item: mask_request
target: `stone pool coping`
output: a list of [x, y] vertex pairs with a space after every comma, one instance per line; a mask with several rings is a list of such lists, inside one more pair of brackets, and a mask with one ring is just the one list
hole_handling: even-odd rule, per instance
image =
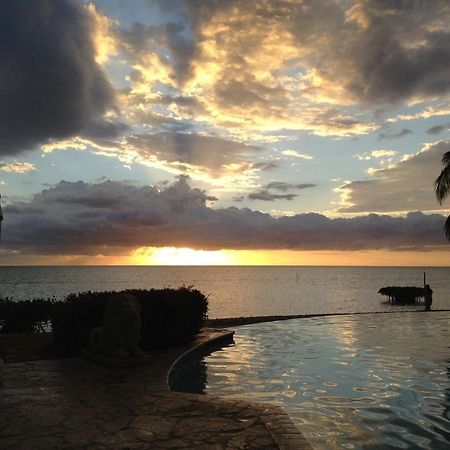
[[26, 450], [53, 449], [134, 449], [185, 448], [203, 450], [240, 449], [311, 449], [310, 445], [282, 408], [268, 404], [250, 402], [243, 398], [226, 399], [207, 395], [188, 394], [170, 391], [168, 380], [171, 370], [187, 356], [209, 345], [223, 343], [232, 339], [233, 331], [205, 328], [193, 342], [184, 346], [166, 351], [153, 353], [154, 364], [144, 367], [110, 369], [80, 358], [75, 358], [7, 363], [4, 368], [5, 388], [0, 390], [0, 448], [13, 448]]

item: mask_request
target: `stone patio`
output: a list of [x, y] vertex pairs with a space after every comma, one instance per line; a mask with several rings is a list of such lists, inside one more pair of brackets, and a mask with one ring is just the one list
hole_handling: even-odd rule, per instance
[[249, 402], [242, 399], [227, 400], [211, 396], [169, 392], [168, 375], [172, 367], [187, 353], [208, 344], [231, 339], [232, 333], [226, 330], [204, 329], [194, 342], [189, 345], [168, 351], [153, 353], [154, 362], [146, 367], [110, 369], [80, 358], [7, 363], [4, 368], [4, 389], [0, 391], [0, 449], [46, 450], [55, 449], [191, 449], [217, 450], [228, 449], [307, 449], [311, 448], [300, 432], [280, 407]]

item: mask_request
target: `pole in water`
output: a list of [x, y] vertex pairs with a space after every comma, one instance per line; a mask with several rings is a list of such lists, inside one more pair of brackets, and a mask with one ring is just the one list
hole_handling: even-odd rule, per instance
[[426, 272], [424, 272], [424, 289], [426, 285]]

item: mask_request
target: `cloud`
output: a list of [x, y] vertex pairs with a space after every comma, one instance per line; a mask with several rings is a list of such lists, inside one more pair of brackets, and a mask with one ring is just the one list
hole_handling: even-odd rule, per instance
[[100, 132], [96, 138], [79, 137], [48, 144], [41, 146], [45, 154], [57, 150], [74, 149], [82, 151], [91, 147], [96, 154], [116, 158], [126, 164], [136, 163], [165, 170], [175, 174], [187, 174], [195, 178], [214, 183], [221, 181], [228, 185], [232, 183], [238, 185], [248, 179], [256, 176], [256, 172], [262, 170], [269, 170], [277, 167], [276, 163], [269, 162], [255, 163], [251, 161], [262, 151], [262, 147], [216, 135], [202, 134], [189, 130], [185, 132], [173, 131], [165, 131], [153, 133], [127, 134], [116, 139], [102, 138]]
[[36, 168], [34, 164], [25, 162], [24, 163], [18, 162], [8, 163], [0, 162], [0, 170], [1, 170], [8, 173], [16, 173], [20, 174], [30, 172], [35, 170]]
[[190, 187], [186, 177], [179, 177], [175, 183], [159, 188], [148, 186], [142, 187], [109, 181], [97, 184], [62, 182], [35, 195], [31, 201], [10, 203], [4, 207], [2, 246], [6, 249], [24, 255], [102, 255], [128, 253], [138, 247], [149, 246], [188, 247], [207, 250], [228, 249], [284, 249], [315, 250], [404, 249], [413, 248], [426, 249], [446, 245], [442, 230], [445, 218], [438, 214], [426, 215], [419, 212], [410, 213], [405, 217], [394, 217], [372, 214], [363, 217], [331, 219], [319, 214], [310, 213], [278, 218], [246, 208], [213, 209], [207, 205], [208, 197], [204, 191]]
[[[448, 15], [450, 7], [445, 0], [433, 2], [433, 8], [428, 9], [425, 2], [399, 2], [380, 0], [353, 1], [353, 6], [345, 12], [345, 25], [338, 32], [340, 36], [329, 48], [330, 61], [323, 60], [332, 67], [327, 72], [338, 77], [337, 84], [344, 83], [348, 92], [361, 98], [363, 102], [392, 104], [401, 101], [416, 99], [434, 98], [447, 94], [450, 88], [449, 75], [450, 67], [449, 63], [450, 50], [446, 42], [449, 36], [447, 27], [440, 14]], [[444, 57], [448, 61], [443, 63]]]
[[[298, 194], [288, 193], [288, 191], [297, 190], [302, 190], [317, 186], [314, 184], [309, 183], [297, 184], [288, 183], [284, 182], [274, 181], [265, 186], [261, 189], [255, 192], [248, 194], [247, 198], [250, 200], [271, 201], [280, 200], [288, 200], [290, 201], [299, 196]], [[235, 197], [234, 201], [242, 201], [245, 197]], [[275, 193], [272, 191], [283, 192], [283, 194]]]
[[[126, 117], [137, 126], [158, 127], [158, 131], [173, 126], [193, 126], [196, 132], [217, 132], [217, 128], [226, 128], [231, 136], [246, 139], [256, 133], [269, 135], [278, 130], [304, 130], [317, 135], [345, 137], [371, 133], [381, 126], [374, 121], [372, 112], [384, 111], [399, 104], [412, 104], [425, 100], [443, 99], [450, 91], [450, 72], [447, 23], [443, 20], [450, 8], [445, 0], [436, 0], [431, 8], [426, 8], [416, 2], [396, 2], [377, 0], [353, 0], [349, 2], [334, 0], [320, 0], [305, 3], [292, 0], [207, 1], [185, 0], [153, 1], [152, 5], [159, 5], [161, 22], [150, 26], [143, 23], [115, 27], [115, 44], [128, 66], [127, 86], [122, 95]], [[406, 136], [411, 131], [405, 127], [402, 131], [380, 133], [379, 139], [394, 139]], [[426, 114], [438, 113], [443, 105], [434, 105]], [[400, 116], [387, 121], [402, 120]], [[102, 22], [103, 29], [111, 26]]]
[[413, 114], [405, 114], [394, 117], [387, 119], [387, 123], [394, 123], [400, 121], [408, 120], [427, 119], [434, 117], [450, 115], [450, 105], [444, 103], [440, 103], [440, 104], [429, 106], [423, 110], [417, 113]]
[[294, 157], [302, 159], [309, 160], [313, 159], [313, 156], [306, 154], [300, 153], [295, 150], [285, 150], [281, 152], [281, 153], [286, 156]]
[[380, 133], [378, 137], [378, 140], [385, 140], [398, 139], [413, 133], [412, 130], [408, 129], [402, 129], [402, 130], [398, 132], [394, 132]]
[[94, 139], [114, 139], [119, 137], [130, 129], [129, 125], [123, 122], [107, 120], [100, 122], [95, 122], [88, 125], [83, 129], [83, 137]]
[[[161, 12], [152, 24], [119, 22], [101, 13], [98, 6], [67, 0], [37, 0], [33, 2], [2, 2], [0, 42], [5, 42], [0, 73], [3, 89], [0, 96], [0, 153], [12, 155], [35, 147], [75, 138], [98, 139], [117, 139], [125, 134], [143, 134], [143, 126], [154, 132], [186, 132], [186, 127], [199, 134], [217, 134], [219, 128], [227, 128], [228, 135], [243, 140], [256, 133], [269, 137], [277, 130], [304, 130], [322, 136], [351, 136], [371, 133], [379, 128], [371, 113], [374, 108], [385, 108], [400, 102], [411, 104], [426, 99], [445, 98], [450, 88], [448, 34], [445, 20], [450, 8], [445, 0], [436, 0], [431, 8], [423, 8], [416, 2], [398, 2], [371, 0], [298, 2], [293, 0], [200, 1], [194, 0], [149, 1]], [[103, 69], [107, 63], [121, 89], [116, 94]], [[381, 133], [379, 138], [390, 139], [406, 136], [408, 128], [395, 134]], [[306, 159], [310, 156], [286, 150], [284, 155]], [[118, 118], [110, 111], [120, 106], [123, 117]], [[436, 105], [424, 115], [439, 111], [443, 105]]]
[[125, 146], [136, 152], [141, 158], [150, 160], [155, 157], [158, 161], [163, 161], [177, 165], [194, 166], [214, 177], [218, 177], [228, 172], [245, 169], [250, 170], [251, 166], [249, 158], [254, 157], [260, 149], [260, 147], [216, 136], [211, 136], [194, 133], [162, 132], [163, 133], [132, 135], [127, 137]]
[[102, 123], [104, 114], [114, 107], [114, 89], [96, 60], [97, 52], [94, 42], [95, 21], [91, 11], [77, 2], [66, 0], [53, 1], [47, 0], [36, 0], [31, 2], [2, 1], [0, 5], [0, 50], [2, 57], [0, 69], [0, 155], [14, 155], [33, 148], [52, 139], [62, 139], [80, 133], [83, 129]]
[[234, 202], [238, 202], [238, 203], [242, 202], [247, 198], [243, 195], [236, 195], [232, 197], [232, 201]]
[[110, 57], [118, 54], [118, 43], [116, 39], [115, 32], [118, 23], [110, 18], [102, 14], [92, 2], [85, 5], [86, 10], [88, 11], [93, 22], [91, 34], [95, 51], [95, 59], [98, 64], [105, 64], [110, 58]]
[[280, 166], [274, 161], [270, 161], [266, 162], [260, 162], [254, 163], [252, 164], [252, 168], [263, 171], [266, 171], [278, 168]]
[[356, 155], [356, 157], [360, 160], [367, 160], [383, 158], [388, 158], [396, 155], [398, 152], [393, 150], [379, 149], [380, 150], [375, 150], [369, 153], [365, 153], [361, 155]]
[[[282, 79], [286, 72], [301, 68], [304, 75], [297, 78], [302, 97], [339, 104], [390, 104], [407, 100], [439, 97], [448, 93], [450, 88], [450, 50], [447, 44], [449, 36], [446, 22], [450, 9], [447, 0], [435, 0], [431, 9], [423, 2], [399, 2], [380, 0], [356, 0], [349, 2], [322, 0], [307, 3], [290, 0], [203, 2], [187, 0], [183, 2], [170, 2], [173, 13], [179, 18], [178, 24], [189, 38], [189, 50], [172, 54], [175, 58], [176, 78], [182, 78], [184, 82], [199, 85], [206, 82], [211, 84], [214, 94], [211, 99], [217, 110], [239, 108], [245, 100], [252, 110], [255, 105], [274, 106], [269, 112], [275, 112], [279, 103], [296, 93], [296, 86]], [[179, 47], [180, 35], [172, 32], [172, 46]], [[202, 73], [209, 68], [207, 81]]]
[[247, 198], [251, 200], [269, 201], [280, 200], [288, 200], [290, 201], [299, 196], [296, 194], [276, 194], [272, 193], [267, 190], [260, 190], [256, 192], [254, 192], [249, 194]]
[[301, 190], [317, 186], [314, 184], [308, 183], [298, 184], [294, 184], [283, 182], [279, 182], [275, 181], [266, 185], [266, 189], [271, 189], [280, 191], [285, 192], [292, 189]]
[[437, 125], [430, 128], [425, 131], [429, 134], [430, 134], [434, 135], [439, 134], [450, 129], [450, 123], [447, 124]]
[[[236, 134], [246, 135], [248, 130], [271, 131], [282, 129], [304, 129], [320, 135], [346, 136], [367, 133], [377, 128], [375, 124], [358, 112], [341, 106], [349, 106], [349, 101], [341, 103], [323, 101], [320, 94], [312, 92], [324, 88], [310, 85], [319, 78], [311, 75], [315, 70], [304, 56], [312, 51], [297, 41], [295, 18], [306, 13], [304, 7], [291, 1], [203, 2], [187, 1], [157, 2], [167, 20], [165, 24], [147, 26], [137, 23], [128, 30], [121, 30], [119, 40], [122, 44], [127, 60], [133, 69], [130, 75], [131, 88], [127, 100], [132, 106], [128, 116], [137, 119], [150, 112], [165, 110], [164, 114], [181, 119], [193, 120], [231, 129]], [[176, 103], [166, 104], [167, 97], [176, 97], [181, 90], [183, 97], [195, 99], [195, 103], [185, 106]], [[306, 71], [311, 77], [309, 81], [300, 74]], [[161, 96], [161, 86], [171, 94]], [[323, 17], [318, 9], [316, 18]], [[137, 103], [136, 96], [145, 100]], [[329, 92], [339, 91], [335, 86]]]
[[440, 209], [436, 201], [433, 187], [434, 181], [441, 171], [441, 159], [443, 154], [450, 150], [450, 141], [441, 141], [425, 144], [420, 151], [412, 155], [407, 155], [398, 163], [388, 168], [371, 170], [372, 178], [365, 180], [347, 182], [335, 190], [341, 194], [341, 207], [337, 210], [342, 213], [381, 212], [393, 212], [417, 210], [428, 211]]

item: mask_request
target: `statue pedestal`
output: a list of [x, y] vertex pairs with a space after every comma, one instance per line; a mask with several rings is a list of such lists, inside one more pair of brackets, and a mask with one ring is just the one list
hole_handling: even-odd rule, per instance
[[110, 357], [102, 354], [92, 352], [88, 350], [83, 350], [80, 354], [81, 357], [85, 359], [103, 366], [111, 368], [122, 368], [139, 367], [151, 365], [154, 360], [153, 354], [147, 354], [143, 357], [139, 358], [127, 358], [123, 359]]

